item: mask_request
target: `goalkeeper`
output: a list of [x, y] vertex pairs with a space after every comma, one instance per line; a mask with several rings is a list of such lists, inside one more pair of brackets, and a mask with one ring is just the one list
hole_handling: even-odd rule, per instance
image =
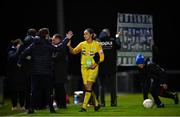
[[141, 76], [143, 88], [143, 92], [144, 100], [147, 99], [148, 99], [148, 92], [150, 91], [151, 94], [154, 100], [154, 101], [158, 108], [163, 108], [164, 106], [164, 105], [161, 101], [158, 96], [165, 97], [165, 98], [169, 98], [173, 99], [175, 104], [177, 104], [179, 103], [178, 94], [173, 92], [168, 91], [167, 88], [168, 88], [166, 83], [165, 82], [166, 75], [165, 70], [158, 65], [154, 63], [152, 63], [149, 59], [149, 58], [145, 60], [143, 55], [139, 54], [136, 57], [136, 63], [139, 68], [140, 73], [139, 75]]
[[69, 47], [70, 53], [75, 54], [81, 52], [81, 72], [83, 80], [83, 83], [85, 87], [85, 91], [86, 89], [84, 100], [80, 112], [86, 112], [87, 106], [88, 103], [91, 96], [92, 96], [93, 100], [95, 104], [94, 105], [94, 111], [98, 111], [100, 109], [100, 105], [96, 98], [96, 97], [93, 91], [92, 92], [92, 87], [94, 83], [96, 80], [98, 74], [99, 64], [101, 62], [104, 60], [104, 54], [100, 43], [95, 40], [95, 34], [93, 30], [89, 28], [88, 28], [84, 31], [84, 35], [85, 41], [84, 41], [80, 43], [74, 48], [71, 47], [71, 41], [68, 41], [70, 42], [66, 45]]

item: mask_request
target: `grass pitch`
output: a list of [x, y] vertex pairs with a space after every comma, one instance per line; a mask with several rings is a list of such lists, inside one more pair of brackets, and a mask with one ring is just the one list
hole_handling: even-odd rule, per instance
[[110, 104], [110, 97], [108, 94], [106, 97], [106, 107], [102, 107], [98, 112], [94, 112], [94, 111], [93, 107], [88, 107], [87, 112], [77, 112], [79, 111], [81, 106], [80, 104], [78, 105], [73, 104], [73, 99], [74, 98], [70, 97], [70, 105], [69, 103], [67, 109], [59, 109], [55, 111], [58, 112], [53, 114], [51, 113], [50, 113], [48, 109], [40, 110], [34, 112], [36, 113], [32, 114], [27, 114], [27, 112], [12, 112], [11, 110], [11, 106], [10, 102], [6, 100], [4, 105], [1, 107], [0, 108], [0, 116], [180, 116], [180, 104], [174, 104], [174, 101], [171, 99], [165, 98], [161, 98], [162, 102], [165, 104], [165, 108], [158, 108], [155, 106], [152, 107], [154, 108], [147, 109], [142, 106], [142, 100], [143, 102], [142, 94], [131, 94], [127, 93], [129, 94], [119, 94], [118, 97], [118, 106], [116, 107], [111, 107]]

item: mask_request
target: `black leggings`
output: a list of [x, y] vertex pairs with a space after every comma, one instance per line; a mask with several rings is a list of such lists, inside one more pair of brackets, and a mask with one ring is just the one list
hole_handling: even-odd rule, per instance
[[11, 91], [11, 98], [12, 106], [14, 107], [18, 106], [17, 105], [19, 101], [20, 106], [23, 107], [25, 102], [25, 92], [23, 91]]

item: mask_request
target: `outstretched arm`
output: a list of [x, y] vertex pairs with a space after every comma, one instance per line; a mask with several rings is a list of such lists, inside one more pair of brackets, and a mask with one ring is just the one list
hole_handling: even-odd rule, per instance
[[59, 48], [66, 47], [68, 43], [71, 39], [73, 35], [73, 32], [72, 31], [68, 31], [68, 33], [66, 33], [66, 36], [63, 40], [57, 47]]
[[[71, 45], [71, 40], [69, 40], [69, 43], [68, 41], [67, 45], [69, 49], [70, 53], [75, 54], [76, 54], [80, 52], [81, 52], [82, 47], [82, 43], [79, 43], [74, 49]], [[69, 36], [68, 34], [67, 36]], [[71, 35], [71, 32], [70, 33]]]

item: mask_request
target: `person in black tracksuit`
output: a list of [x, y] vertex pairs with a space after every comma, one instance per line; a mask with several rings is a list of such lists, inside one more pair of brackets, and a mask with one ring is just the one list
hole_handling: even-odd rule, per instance
[[[29, 56], [27, 57], [23, 60], [23, 64], [22, 68], [24, 76], [26, 80], [26, 88], [25, 103], [25, 108], [28, 109], [30, 104], [30, 100], [31, 86], [31, 79], [30, 75], [31, 67], [31, 57]], [[27, 34], [23, 41], [23, 50], [32, 44], [34, 40], [36, 35], [37, 35], [37, 33], [36, 29], [32, 28], [30, 28], [29, 30], [28, 28]]]
[[7, 66], [8, 83], [9, 88], [10, 90], [10, 94], [12, 105], [12, 111], [14, 111], [18, 110], [18, 102], [20, 105], [20, 110], [24, 110], [25, 108], [24, 109], [25, 99], [25, 79], [22, 74], [23, 74], [22, 68], [19, 68], [17, 65], [18, 57], [21, 50], [22, 45], [22, 41], [19, 39], [15, 39], [17, 40], [12, 41], [12, 46], [8, 49]]
[[64, 40], [62, 38], [59, 34], [54, 34], [52, 38], [52, 45], [56, 47], [59, 45], [65, 45], [59, 50], [61, 51], [55, 52], [53, 54], [53, 64], [54, 68], [53, 73], [53, 87], [55, 95], [55, 100], [57, 104], [57, 107], [60, 108], [64, 108], [68, 107], [66, 105], [66, 95], [65, 84], [67, 81], [68, 71], [67, 73], [68, 65], [68, 52], [67, 47], [64, 43]]
[[[117, 100], [116, 83], [116, 82], [117, 62], [117, 49], [120, 49], [120, 43], [116, 40], [110, 36], [110, 32], [109, 29], [105, 28], [106, 29], [103, 29], [99, 35], [99, 39], [103, 49], [104, 55], [104, 60], [99, 66], [99, 75], [100, 92], [100, 96], [101, 106], [104, 107], [105, 105], [105, 89], [108, 88], [110, 92], [111, 96], [111, 106], [117, 106]], [[97, 87], [96, 89], [95, 87], [96, 91], [94, 92], [98, 93], [97, 91]], [[98, 94], [97, 95], [98, 97]]]
[[148, 99], [148, 93], [150, 92], [152, 96], [154, 101], [158, 108], [163, 108], [164, 106], [164, 105], [161, 101], [158, 96], [165, 97], [165, 98], [169, 98], [173, 99], [175, 104], [177, 104], [179, 103], [178, 94], [174, 92], [169, 91], [167, 90], [166, 77], [167, 77], [164, 69], [162, 68], [158, 65], [150, 61], [148, 57], [146, 60], [145, 60], [143, 55], [139, 54], [136, 57], [136, 63], [139, 68], [139, 75], [142, 80], [142, 84], [143, 96], [144, 100], [147, 99]]

